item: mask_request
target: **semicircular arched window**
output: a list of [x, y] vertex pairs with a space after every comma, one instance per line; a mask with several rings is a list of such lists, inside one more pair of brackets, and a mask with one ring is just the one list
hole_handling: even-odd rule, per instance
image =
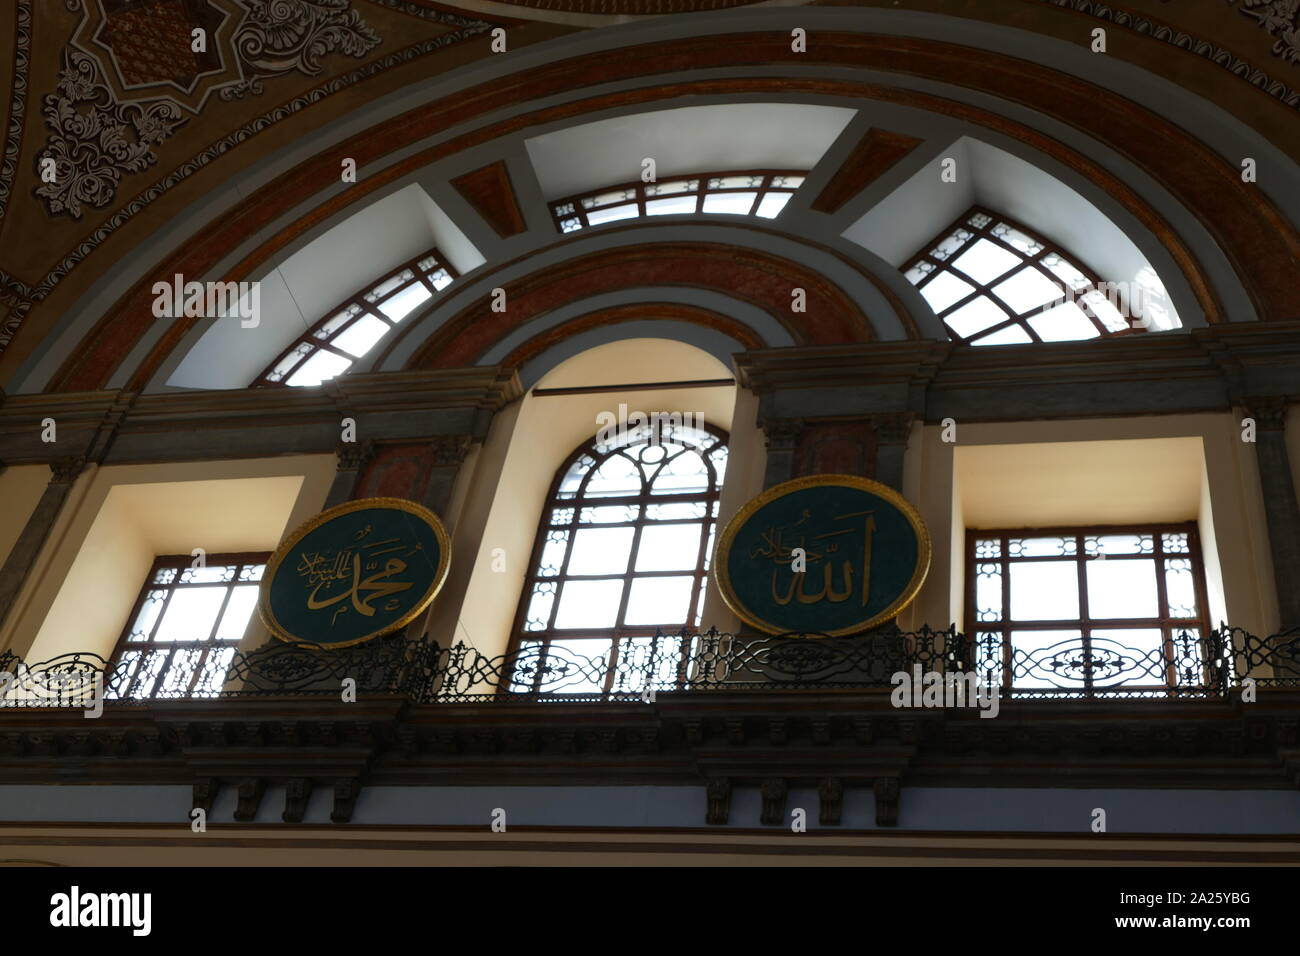
[[1070, 341], [1130, 334], [1144, 330], [1126, 319], [1111, 285], [1104, 283], [1097, 274], [1040, 235], [989, 210], [975, 206], [902, 267], [905, 274], [939, 316], [953, 341], [975, 345], [990, 345]]
[[[699, 626], [728, 452], [724, 433], [707, 426], [683, 423], [693, 416], [674, 413], [604, 435], [579, 447], [559, 469], [544, 509], [511, 641], [519, 662], [528, 659], [527, 667], [516, 666], [513, 692], [549, 691], [546, 661], [551, 655], [594, 662], [561, 689], [572, 694], [628, 690], [610, 685], [631, 657], [646, 654], [656, 633], [681, 634]], [[664, 658], [663, 667], [675, 672], [676, 661]]]
[[458, 274], [435, 247], [407, 262], [367, 285], [333, 309], [277, 356], [250, 386], [314, 386], [342, 374], [367, 353], [406, 317], [452, 283]]
[[558, 232], [567, 233], [615, 221], [658, 215], [711, 214], [751, 215], [771, 219], [779, 214], [806, 178], [808, 172], [799, 170], [752, 170], [692, 174], [649, 183], [637, 181], [603, 188], [551, 202], [550, 207]]

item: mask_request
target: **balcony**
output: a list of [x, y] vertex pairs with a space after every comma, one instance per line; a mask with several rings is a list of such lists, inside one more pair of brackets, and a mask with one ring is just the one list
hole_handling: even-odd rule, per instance
[[1004, 646], [999, 639], [972, 639], [954, 629], [883, 632], [858, 638], [820, 638], [816, 635], [752, 636], [709, 630], [593, 642], [593, 655], [577, 653], [572, 647], [524, 643], [512, 653], [490, 656], [461, 643], [446, 648], [427, 640], [387, 639], [340, 651], [322, 652], [308, 644], [272, 643], [249, 652], [188, 641], [111, 664], [94, 653], [74, 652], [30, 665], [9, 651], [0, 655], [0, 708], [83, 708], [98, 695], [108, 707], [137, 705], [150, 701], [212, 700], [283, 696], [338, 697], [348, 678], [355, 693], [401, 697], [418, 704], [635, 701], [663, 693], [818, 691], [893, 688], [896, 674], [940, 676], [996, 691], [1003, 700], [1226, 699], [1239, 693], [1247, 676], [1259, 687], [1300, 687], [1300, 629], [1263, 639], [1226, 624], [1202, 638], [1181, 630], [1162, 647], [1134, 648], [1106, 638], [1074, 639], [1031, 649]]
[[[328, 653], [285, 643], [208, 659], [188, 644], [112, 667], [95, 654], [71, 654], [29, 665], [11, 654], [0, 655], [0, 777], [13, 784], [181, 783], [193, 787], [195, 807], [209, 806], [218, 787], [235, 786], [241, 795], [236, 820], [252, 820], [269, 785], [288, 788], [283, 820], [297, 821], [314, 787], [332, 788], [335, 822], [349, 821], [356, 796], [365, 786], [698, 786], [707, 794], [704, 823], [728, 823], [732, 787], [759, 787], [764, 793], [763, 823], [779, 823], [784, 792], [812, 786], [823, 796], [823, 821], [835, 822], [845, 789], [872, 789], [878, 826], [895, 825], [902, 787], [980, 787], [1291, 789], [1300, 770], [1300, 632], [1262, 639], [1226, 625], [1198, 640], [1188, 631], [1149, 651], [1083, 640], [1025, 651], [970, 639], [954, 630], [881, 633], [861, 638], [805, 640], [708, 632], [611, 639], [594, 655], [527, 645], [505, 656], [399, 637]], [[896, 695], [899, 672], [939, 684], [937, 697]], [[948, 693], [960, 684], [986, 687], [979, 695]]]

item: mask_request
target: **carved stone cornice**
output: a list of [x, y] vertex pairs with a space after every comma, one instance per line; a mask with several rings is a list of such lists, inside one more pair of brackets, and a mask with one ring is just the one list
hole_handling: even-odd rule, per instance
[[0, 408], [0, 457], [12, 464], [48, 462], [51, 450], [32, 423], [51, 416], [58, 422], [60, 448], [69, 448], [101, 464], [333, 453], [338, 443], [340, 419], [354, 417], [360, 433], [377, 442], [421, 441], [436, 433], [475, 433], [498, 410], [522, 396], [522, 386], [514, 369], [488, 366], [430, 372], [401, 372], [349, 375], [327, 388], [268, 388], [149, 394], [113, 391], [10, 396]]
[[[421, 704], [383, 697], [348, 704], [331, 697], [155, 701], [143, 706], [106, 706], [102, 718], [88, 723], [79, 711], [0, 708], [0, 776], [13, 784], [164, 783], [193, 787], [193, 806], [210, 809], [219, 786], [238, 789], [241, 819], [255, 817], [268, 781], [295, 781], [286, 792], [285, 818], [299, 817], [316, 787], [333, 788], [335, 821], [346, 821], [363, 786], [437, 786], [447, 781], [480, 786], [600, 786], [615, 778], [627, 785], [699, 786], [707, 793], [706, 822], [754, 825], [758, 819], [729, 821], [733, 789], [759, 788], [765, 823], [784, 824], [788, 790], [817, 788], [823, 824], [835, 825], [847, 790], [874, 792], [880, 826], [895, 826], [907, 786], [1058, 787], [1062, 761], [1068, 760], [1077, 786], [1258, 790], [1294, 787], [1300, 765], [1299, 689], [1261, 689], [1258, 702], [1181, 700], [1003, 700], [997, 720], [976, 719], [968, 710], [894, 709], [887, 690], [809, 691], [700, 692], [662, 696], [654, 702]], [[557, 765], [557, 752], [572, 756]]]

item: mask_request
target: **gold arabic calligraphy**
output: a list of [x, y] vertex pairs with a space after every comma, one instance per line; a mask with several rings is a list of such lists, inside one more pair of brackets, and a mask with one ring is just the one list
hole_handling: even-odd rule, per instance
[[[770, 557], [775, 565], [771, 578], [771, 598], [778, 606], [786, 606], [793, 600], [800, 604], [815, 604], [825, 600], [831, 603], [844, 603], [854, 594], [854, 557], [846, 556], [840, 564], [839, 587], [835, 586], [835, 567], [830, 555], [839, 555], [841, 538], [862, 533], [862, 565], [860, 585], [860, 604], [865, 607], [869, 602], [873, 544], [876, 523], [873, 511], [862, 511], [835, 516], [831, 521], [838, 522], [861, 518], [862, 524], [816, 534], [809, 533], [815, 523], [810, 510], [805, 509], [799, 520], [789, 525], [772, 526], [762, 532], [760, 545], [750, 550], [749, 558]], [[807, 570], [809, 566], [820, 561], [821, 588], [810, 594], [805, 588], [805, 579], [810, 576], [817, 580], [817, 573]], [[783, 592], [777, 587], [782, 565], [792, 570], [790, 581]], [[795, 564], [802, 564], [802, 569], [794, 570]]]
[[[380, 610], [391, 612], [399, 609], [400, 601], [392, 595], [411, 589], [414, 582], [391, 580], [404, 572], [408, 565], [400, 556], [386, 558], [381, 569], [379, 559], [381, 555], [403, 552], [406, 558], [423, 548], [419, 542], [410, 547], [397, 538], [364, 542], [373, 530], [370, 524], [353, 534], [354, 544], [334, 552], [302, 552], [296, 572], [311, 590], [306, 599], [307, 608], [314, 611], [337, 605], [330, 622], [332, 627], [340, 614], [351, 609], [367, 617], [373, 617], [377, 609], [374, 602], [387, 598]], [[347, 587], [338, 593], [331, 593], [341, 581]]]

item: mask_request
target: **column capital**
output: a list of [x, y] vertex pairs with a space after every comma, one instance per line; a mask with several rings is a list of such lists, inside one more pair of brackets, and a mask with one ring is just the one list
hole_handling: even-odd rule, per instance
[[871, 422], [876, 431], [878, 443], [890, 445], [897, 444], [904, 445], [908, 442], [913, 425], [916, 420], [916, 414], [910, 411], [902, 412], [876, 413], [870, 416]]
[[360, 442], [345, 442], [337, 444], [336, 451], [338, 462], [337, 466], [339, 471], [358, 471], [362, 468], [373, 458], [375, 451], [375, 443], [371, 440], [365, 440]]
[[793, 449], [806, 426], [806, 422], [801, 418], [772, 418], [763, 420], [759, 423], [765, 435], [765, 445], [767, 449], [775, 451], [789, 451]]
[[468, 434], [450, 434], [434, 436], [430, 443], [434, 453], [434, 465], [439, 466], [457, 466], [463, 463], [473, 444], [473, 437]]
[[50, 481], [51, 484], [72, 484], [86, 468], [88, 462], [84, 457], [76, 456], [69, 456], [52, 460], [48, 463], [52, 473]]
[[1244, 398], [1242, 402], [1247, 415], [1255, 420], [1257, 428], [1262, 431], [1275, 431], [1284, 429], [1291, 401], [1285, 396], [1257, 396]]

